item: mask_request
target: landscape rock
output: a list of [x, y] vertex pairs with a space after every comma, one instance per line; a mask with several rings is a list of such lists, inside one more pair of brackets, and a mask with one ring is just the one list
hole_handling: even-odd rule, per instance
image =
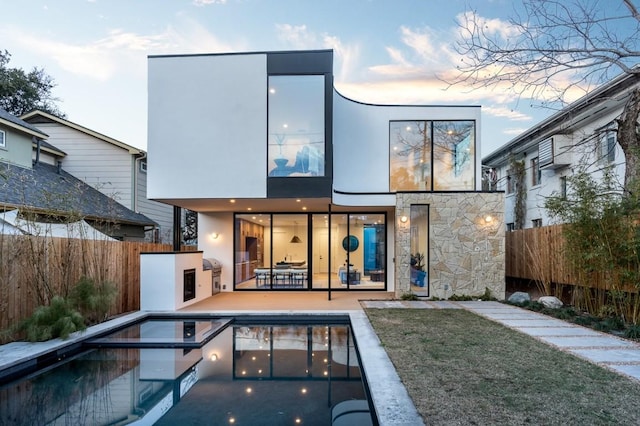
[[528, 293], [524, 292], [514, 292], [507, 300], [511, 303], [515, 303], [517, 304], [526, 302], [531, 300], [531, 299]]
[[542, 304], [544, 307], [554, 309], [558, 309], [563, 306], [563, 302], [557, 298], [553, 296], [543, 296], [538, 299], [538, 302]]

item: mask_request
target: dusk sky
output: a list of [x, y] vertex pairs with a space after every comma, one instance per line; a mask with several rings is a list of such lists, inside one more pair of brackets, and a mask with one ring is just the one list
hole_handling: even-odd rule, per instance
[[147, 55], [268, 51], [311, 49], [334, 49], [335, 88], [344, 96], [366, 103], [431, 105], [449, 104], [482, 106], [481, 148], [483, 157], [554, 112], [547, 109], [531, 108], [529, 100], [519, 99], [503, 90], [470, 90], [462, 85], [450, 87], [441, 79], [453, 76], [459, 58], [454, 49], [462, 14], [473, 9], [498, 31], [508, 32], [507, 19], [517, 2], [509, 0], [322, 0], [0, 0], [2, 23], [0, 27], [0, 49], [7, 49], [12, 56], [9, 66], [29, 70], [35, 66], [44, 68], [56, 81], [55, 96], [60, 98], [59, 107], [69, 120], [139, 148], [147, 149]]

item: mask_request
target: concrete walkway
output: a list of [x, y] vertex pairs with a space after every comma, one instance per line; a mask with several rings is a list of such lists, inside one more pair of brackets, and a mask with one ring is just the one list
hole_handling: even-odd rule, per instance
[[408, 301], [362, 301], [362, 305], [367, 308], [407, 308], [430, 309], [465, 309], [515, 330], [531, 336], [540, 341], [620, 374], [640, 381], [640, 344], [547, 316], [542, 314], [506, 304], [495, 302]]

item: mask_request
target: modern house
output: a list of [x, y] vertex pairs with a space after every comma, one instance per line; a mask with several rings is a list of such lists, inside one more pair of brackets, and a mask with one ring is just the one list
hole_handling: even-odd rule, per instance
[[146, 241], [171, 242], [173, 231], [172, 208], [164, 204], [149, 200], [146, 195], [147, 163], [146, 152], [117, 140], [67, 120], [40, 110], [36, 110], [21, 116], [23, 120], [37, 127], [49, 135], [48, 142], [64, 153], [58, 160], [66, 171], [135, 212], [141, 213], [155, 222], [157, 226], [145, 236]]
[[[214, 258], [221, 267], [221, 291], [283, 290], [338, 291], [379, 290], [400, 295], [411, 292], [424, 297], [482, 294], [487, 287], [496, 297], [504, 297], [504, 256], [503, 193], [481, 191], [480, 135], [480, 106], [448, 106], [370, 105], [344, 98], [333, 86], [333, 51], [327, 50], [306, 51], [150, 56], [148, 60], [148, 109], [149, 141], [148, 196], [152, 199], [198, 212], [198, 248], [205, 259]], [[196, 281], [201, 294], [188, 289], [184, 301], [212, 294], [195, 266], [195, 278], [185, 275], [184, 283]], [[182, 271], [171, 271], [182, 288]]]
[[[489, 188], [506, 192], [505, 211], [505, 221], [507, 230], [545, 226], [552, 222], [544, 206], [545, 199], [553, 194], [564, 195], [567, 191], [567, 178], [579, 169], [584, 169], [598, 180], [605, 168], [611, 168], [616, 176], [623, 182], [625, 161], [624, 155], [616, 139], [617, 124], [615, 120], [620, 116], [632, 91], [640, 86], [640, 77], [636, 75], [622, 75], [599, 87], [526, 131], [483, 159], [486, 181]], [[516, 199], [520, 196], [526, 197], [526, 206], [521, 213], [516, 213]], [[525, 174], [516, 172], [520, 168]], [[518, 185], [519, 175], [522, 183]]]
[[[0, 233], [37, 233], [44, 232], [53, 236], [76, 236], [58, 234], [55, 225], [83, 221], [114, 239], [127, 240], [143, 239], [146, 233], [157, 227], [156, 223], [147, 217], [131, 210], [70, 174], [62, 168], [59, 159], [65, 156], [64, 152], [47, 142], [48, 135], [40, 129], [0, 108]], [[67, 226], [61, 226], [67, 231]]]

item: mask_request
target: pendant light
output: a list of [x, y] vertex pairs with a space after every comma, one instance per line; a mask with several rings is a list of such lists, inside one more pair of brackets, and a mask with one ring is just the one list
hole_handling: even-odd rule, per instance
[[302, 243], [302, 241], [297, 235], [297, 222], [294, 222], [294, 234], [291, 240], [290, 239], [290, 243]]

